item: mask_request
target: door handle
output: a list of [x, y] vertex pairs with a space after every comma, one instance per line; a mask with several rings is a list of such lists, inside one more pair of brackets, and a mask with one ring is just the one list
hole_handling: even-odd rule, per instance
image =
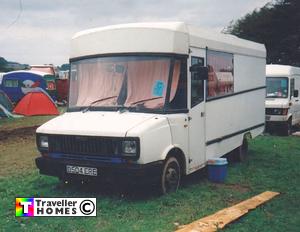
[[297, 102], [300, 100], [298, 99], [294, 100]]

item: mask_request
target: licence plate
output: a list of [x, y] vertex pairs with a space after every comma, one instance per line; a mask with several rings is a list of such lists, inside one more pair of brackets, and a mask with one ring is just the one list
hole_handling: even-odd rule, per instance
[[66, 165], [66, 172], [72, 174], [82, 175], [93, 176], [97, 176], [97, 168], [87, 167], [74, 166], [70, 165]]
[[269, 121], [271, 117], [272, 116], [265, 116], [266, 121]]

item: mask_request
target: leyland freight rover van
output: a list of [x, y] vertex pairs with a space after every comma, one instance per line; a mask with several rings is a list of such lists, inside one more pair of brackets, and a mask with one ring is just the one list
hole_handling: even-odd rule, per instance
[[300, 123], [300, 104], [299, 100], [300, 80], [300, 68], [291, 66], [283, 65], [266, 65], [266, 83], [267, 89], [265, 107], [266, 105], [266, 129], [270, 131], [270, 132], [277, 131], [281, 132], [285, 135], [290, 135], [292, 130], [292, 126]]
[[163, 193], [177, 190], [182, 176], [190, 174], [204, 167], [208, 159], [222, 156], [234, 150], [237, 157], [243, 158], [247, 150], [247, 139], [255, 137], [263, 132], [265, 119], [264, 107], [265, 95], [265, 63], [266, 53], [264, 45], [240, 39], [234, 36], [214, 33], [179, 22], [168, 23], [142, 23], [110, 26], [83, 31], [76, 34], [72, 39], [70, 65], [70, 88], [68, 109], [66, 113], [49, 121], [37, 129], [37, 144], [41, 156], [35, 160], [41, 174], [56, 176], [62, 179], [118, 177], [137, 178], [144, 182], [150, 179], [158, 183]]

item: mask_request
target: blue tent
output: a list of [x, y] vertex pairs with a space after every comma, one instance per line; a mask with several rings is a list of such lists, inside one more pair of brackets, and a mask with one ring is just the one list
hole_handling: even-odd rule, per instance
[[0, 89], [5, 92], [12, 102], [16, 103], [22, 98], [23, 98], [26, 93], [31, 92], [38, 92], [36, 91], [44, 92], [46, 91], [47, 85], [46, 80], [42, 77], [44, 77], [45, 73], [36, 71], [12, 71], [14, 72], [9, 72], [3, 75], [2, 84], [1, 82]]

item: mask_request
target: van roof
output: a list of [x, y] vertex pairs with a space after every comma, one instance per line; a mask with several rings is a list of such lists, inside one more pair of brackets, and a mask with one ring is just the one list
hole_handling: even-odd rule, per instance
[[[121, 53], [139, 52], [144, 53], [148, 52], [185, 54], [189, 55], [189, 47], [207, 48], [214, 50], [222, 51], [266, 58], [266, 51], [264, 45], [242, 39], [232, 35], [217, 33], [215, 31], [207, 30], [192, 26], [182, 22], [153, 22], [151, 23], [140, 23], [122, 24], [84, 30], [75, 34], [72, 39], [71, 48], [71, 58], [98, 54]], [[160, 42], [153, 42], [154, 40]]]
[[300, 68], [298, 67], [286, 65], [272, 64], [266, 66], [266, 75], [269, 76], [283, 76], [296, 75], [296, 74], [300, 75]]

